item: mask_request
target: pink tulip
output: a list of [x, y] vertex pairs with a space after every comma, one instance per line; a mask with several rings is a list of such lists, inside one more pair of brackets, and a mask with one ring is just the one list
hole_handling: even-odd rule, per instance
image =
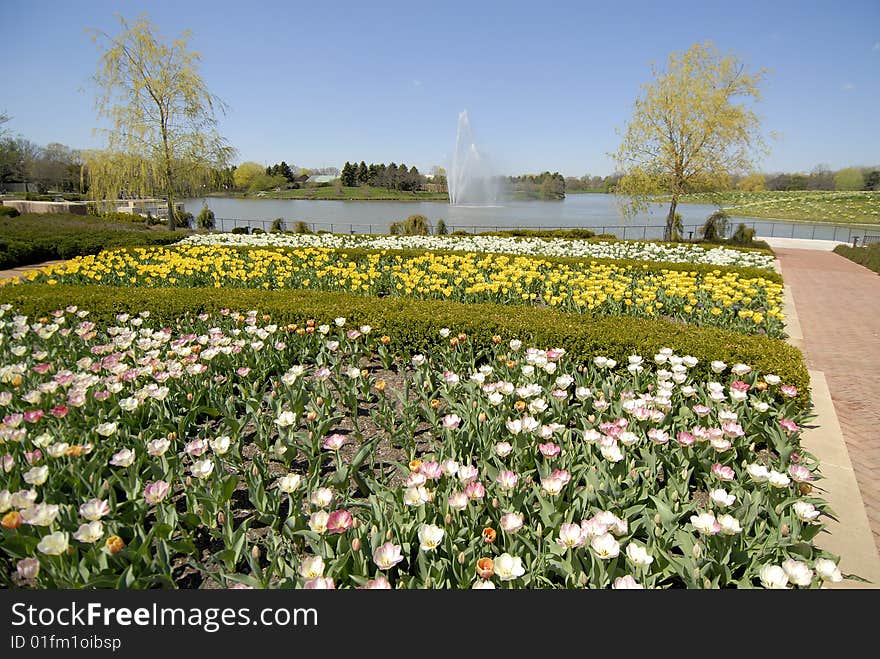
[[464, 493], [470, 500], [481, 499], [485, 497], [485, 488], [478, 480], [467, 484], [464, 490]]
[[541, 453], [544, 457], [551, 458], [556, 456], [561, 452], [561, 448], [557, 445], [551, 442], [543, 444], [539, 444], [538, 448]]
[[343, 533], [353, 526], [353, 517], [349, 512], [343, 509], [341, 509], [330, 513], [327, 524], [327, 531], [336, 534]]
[[721, 480], [726, 481], [733, 481], [735, 477], [735, 471], [729, 466], [724, 466], [719, 463], [712, 464], [711, 470], [714, 475]]
[[327, 437], [323, 444], [323, 448], [326, 450], [338, 451], [346, 442], [346, 436], [339, 434], [334, 434]]
[[162, 501], [168, 494], [170, 486], [167, 482], [161, 480], [149, 483], [145, 487], [143, 495], [147, 503], [154, 505]]
[[779, 424], [786, 432], [791, 433], [795, 433], [800, 429], [798, 425], [794, 422], [786, 418], [779, 419]]

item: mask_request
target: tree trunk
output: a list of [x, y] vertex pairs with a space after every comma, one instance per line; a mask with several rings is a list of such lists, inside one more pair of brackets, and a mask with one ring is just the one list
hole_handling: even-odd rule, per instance
[[678, 200], [677, 195], [673, 195], [666, 221], [664, 232], [664, 240], [668, 241], [672, 240], [675, 223], [675, 217]]
[[175, 230], [176, 224], [172, 175], [172, 171], [169, 160], [166, 154], [166, 172], [167, 182], [166, 197], [168, 209], [168, 226], [171, 231]]

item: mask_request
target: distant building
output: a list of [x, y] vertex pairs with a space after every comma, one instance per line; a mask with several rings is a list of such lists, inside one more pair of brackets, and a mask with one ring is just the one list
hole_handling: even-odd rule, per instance
[[329, 183], [338, 179], [339, 179], [339, 176], [331, 175], [314, 175], [307, 178], [308, 183]]

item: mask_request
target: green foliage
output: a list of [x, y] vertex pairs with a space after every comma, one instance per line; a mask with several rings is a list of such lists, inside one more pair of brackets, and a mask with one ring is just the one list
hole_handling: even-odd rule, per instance
[[876, 243], [861, 247], [854, 247], [847, 245], [839, 245], [834, 248], [834, 252], [843, 256], [871, 270], [880, 274], [880, 243]]
[[122, 32], [114, 37], [96, 28], [89, 31], [102, 52], [94, 79], [99, 92], [96, 104], [99, 114], [109, 120], [111, 128], [103, 132], [107, 138], [107, 149], [87, 153], [90, 193], [93, 199], [115, 199], [122, 190], [148, 197], [160, 191], [169, 207], [169, 228], [175, 229], [174, 196], [210, 183], [218, 171], [224, 169], [235, 151], [217, 131], [215, 111], [224, 109], [223, 103], [207, 89], [199, 71], [200, 57], [188, 49], [189, 31], [173, 39], [165, 39], [143, 14], [131, 26], [123, 17], [118, 16]]
[[834, 176], [834, 180], [835, 190], [842, 191], [859, 191], [863, 189], [865, 184], [864, 177], [862, 171], [854, 167], [839, 170]]
[[67, 259], [83, 255], [96, 254], [105, 248], [171, 244], [179, 240], [181, 236], [165, 230], [151, 230], [133, 223], [115, 224], [100, 218], [61, 214], [33, 215], [29, 214], [12, 219], [0, 218], [0, 268], [8, 268], [50, 260]]
[[215, 213], [208, 207], [206, 203], [202, 203], [204, 204], [197, 217], [197, 225], [198, 229], [211, 230], [215, 228]]
[[744, 223], [740, 223], [728, 242], [733, 244], [746, 246], [752, 244], [755, 234], [755, 230], [746, 226]]
[[586, 229], [514, 229], [512, 230], [506, 230], [486, 232], [482, 232], [481, 235], [486, 235], [504, 237], [539, 238], [550, 239], [558, 238], [561, 239], [588, 239], [597, 236], [593, 231]]
[[671, 229], [671, 240], [676, 241], [682, 240], [681, 239], [684, 231], [682, 218], [680, 214], [676, 212], [674, 215], [674, 218]]
[[703, 239], [710, 242], [723, 240], [726, 233], [729, 227], [729, 215], [722, 210], [718, 210], [709, 216], [699, 231]]
[[733, 174], [754, 169], [754, 162], [763, 145], [759, 131], [759, 118], [746, 102], [760, 99], [759, 87], [765, 72], [747, 73], [744, 64], [733, 55], [721, 56], [711, 43], [693, 45], [687, 52], [670, 54], [666, 70], [653, 69], [654, 80], [643, 87], [644, 94], [636, 100], [634, 113], [625, 130], [622, 143], [614, 157], [618, 171], [624, 175], [616, 186], [621, 210], [629, 215], [645, 209], [650, 196], [663, 192], [671, 196], [664, 237], [671, 238], [677, 204], [683, 194], [694, 191], [726, 189]]
[[428, 235], [432, 232], [430, 222], [426, 216], [415, 214], [408, 217], [403, 221], [396, 221], [391, 223], [389, 227], [389, 233], [392, 235]]
[[18, 217], [20, 214], [16, 208], [7, 206], [0, 206], [0, 217]]
[[295, 223], [293, 231], [298, 234], [308, 234], [312, 233], [310, 229], [308, 224], [304, 221], [300, 220]]
[[781, 340], [667, 321], [624, 317], [582, 317], [553, 310], [488, 304], [466, 304], [444, 301], [420, 301], [402, 298], [375, 298], [335, 292], [273, 291], [250, 289], [219, 290], [212, 288], [122, 288], [118, 287], [29, 284], [0, 288], [0, 303], [11, 303], [22, 313], [35, 318], [72, 304], [91, 311], [90, 320], [112, 322], [117, 313], [150, 310], [152, 318], [171, 325], [184, 314], [213, 313], [223, 309], [257, 309], [279, 323], [330, 322], [336, 317], [345, 316], [353, 326], [366, 324], [391, 337], [392, 343], [406, 355], [418, 353], [429, 354], [445, 340], [438, 333], [444, 326], [465, 334], [476, 346], [489, 347], [495, 334], [505, 340], [517, 338], [539, 347], [564, 347], [575, 361], [585, 361], [598, 354], [614, 359], [625, 368], [629, 354], [652, 356], [665, 346], [700, 359], [693, 372], [699, 377], [714, 379], [708, 363], [719, 359], [730, 365], [741, 361], [767, 373], [774, 373], [801, 391], [797, 400], [802, 407], [808, 406], [809, 375], [801, 352]]
[[249, 232], [249, 227], [234, 227], [231, 231], [232, 234], [243, 234], [247, 235]]
[[180, 228], [191, 228], [194, 221], [194, 217], [192, 213], [185, 211], [175, 211], [175, 220], [174, 218], [175, 227]]
[[270, 231], [275, 232], [280, 232], [285, 230], [285, 220], [281, 217], [274, 219], [270, 227]]
[[440, 218], [437, 222], [436, 227], [436, 235], [447, 235], [448, 231], [447, 226], [444, 219]]

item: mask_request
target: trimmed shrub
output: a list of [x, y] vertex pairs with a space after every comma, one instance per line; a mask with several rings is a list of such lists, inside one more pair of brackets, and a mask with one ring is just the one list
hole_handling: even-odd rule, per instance
[[0, 217], [18, 217], [20, 214], [18, 210], [13, 207], [0, 205]]
[[297, 234], [310, 234], [312, 233], [310, 229], [308, 224], [304, 221], [295, 222], [293, 231]]
[[285, 220], [281, 217], [274, 219], [270, 227], [270, 232], [281, 232], [285, 230]]
[[99, 253], [103, 248], [127, 247], [171, 244], [183, 238], [181, 234], [164, 230], [151, 230], [139, 224], [114, 224], [96, 217], [60, 214], [29, 214], [14, 218], [0, 218], [0, 268], [7, 268], [36, 263], [48, 260], [67, 259], [79, 256]]
[[486, 304], [467, 304], [445, 301], [421, 301], [398, 298], [361, 297], [347, 293], [245, 289], [226, 290], [210, 288], [136, 288], [35, 284], [23, 284], [0, 289], [0, 302], [12, 304], [17, 310], [33, 318], [48, 315], [51, 311], [73, 305], [91, 311], [90, 320], [113, 320], [117, 314], [149, 310], [152, 317], [170, 325], [186, 313], [216, 312], [221, 309], [254, 310], [269, 314], [279, 323], [329, 322], [342, 315], [354, 325], [367, 324], [389, 337], [407, 355], [429, 352], [445, 340], [438, 333], [444, 327], [467, 334], [469, 340], [488, 347], [496, 334], [504, 340], [517, 338], [539, 347], [564, 347], [577, 362], [601, 355], [617, 360], [619, 368], [626, 368], [628, 355], [637, 354], [650, 358], [665, 346], [700, 359], [694, 371], [699, 377], [715, 379], [709, 367], [711, 360], [722, 360], [730, 366], [741, 361], [767, 373], [774, 373], [799, 389], [798, 401], [805, 409], [808, 404], [809, 374], [799, 350], [779, 339], [746, 335], [715, 328], [696, 327], [670, 321], [624, 317], [582, 317], [553, 310]]
[[839, 245], [834, 248], [834, 252], [851, 260], [880, 274], [880, 243], [875, 243], [870, 245], [861, 247], [854, 247], [847, 245]]
[[234, 227], [231, 231], [232, 234], [243, 234], [245, 235], [249, 234], [249, 227], [242, 227], [238, 226], [240, 227]]
[[516, 229], [509, 230], [481, 232], [481, 235], [508, 237], [538, 238], [583, 239], [593, 238], [597, 235], [593, 231], [586, 229]]
[[448, 231], [447, 226], [444, 220], [441, 218], [437, 220], [436, 231], [436, 235], [447, 235]]

